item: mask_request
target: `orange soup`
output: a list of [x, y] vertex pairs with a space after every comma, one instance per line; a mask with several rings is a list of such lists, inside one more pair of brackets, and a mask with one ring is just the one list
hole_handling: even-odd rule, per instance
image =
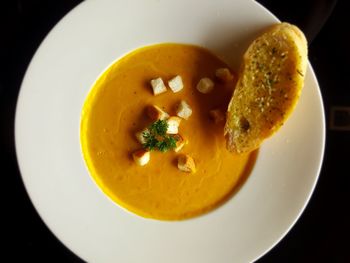
[[[224, 62], [207, 50], [197, 46], [178, 44], [159, 44], [141, 48], [128, 54], [109, 67], [97, 80], [87, 98], [82, 111], [81, 134], [82, 152], [91, 175], [103, 192], [119, 205], [141, 216], [161, 220], [180, 220], [196, 216], [209, 211], [225, 201], [233, 194], [249, 174], [256, 160], [256, 152], [239, 155], [233, 155], [225, 149], [224, 122], [215, 123], [209, 116], [209, 111], [218, 108], [226, 109], [233, 91], [234, 81], [223, 83], [216, 82], [213, 90], [207, 94], [200, 93], [196, 88], [198, 81], [205, 76], [215, 80], [215, 69], [229, 67]], [[179, 170], [177, 166], [178, 153], [171, 151], [166, 152], [152, 151], [149, 163], [140, 167], [133, 162], [132, 153], [142, 147], [135, 137], [135, 133], [148, 126], [150, 122], [145, 113], [145, 108], [149, 105], [158, 105], [171, 115], [176, 115], [174, 106], [181, 100], [185, 100], [192, 107], [192, 114], [188, 120], [183, 120], [179, 128], [181, 133], [189, 142], [179, 152], [192, 155], [196, 165], [196, 173], [186, 173]], [[168, 88], [167, 92], [154, 97], [149, 80], [161, 77], [165, 82], [177, 75], [181, 75], [184, 87], [180, 92], [174, 93]]]

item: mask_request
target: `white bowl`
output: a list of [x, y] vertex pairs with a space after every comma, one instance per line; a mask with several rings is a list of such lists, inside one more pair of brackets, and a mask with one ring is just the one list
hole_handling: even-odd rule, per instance
[[85, 98], [93, 82], [115, 59], [136, 48], [153, 43], [168, 42], [192, 43], [206, 47], [215, 52], [236, 69], [239, 65], [242, 53], [252, 39], [268, 26], [277, 22], [276, 18], [256, 2], [249, 0], [192, 1], [186, 0], [171, 1], [151, 0], [111, 1], [88, 1], [81, 4], [60, 21], [45, 39], [36, 53], [25, 75], [18, 100], [15, 127], [15, 136], [18, 161], [25, 186], [35, 207], [48, 227], [69, 249], [88, 262], [245, 262], [257, 259], [275, 245], [291, 228], [305, 207], [315, 186], [323, 157], [325, 134], [323, 106], [319, 88], [312, 69], [309, 65], [302, 95], [295, 111], [283, 128], [263, 145], [252, 173], [241, 189], [231, 200], [212, 212], [194, 219], [176, 222], [167, 222], [145, 219], [129, 213], [109, 201], [90, 178], [80, 151], [79, 134], [81, 109]]

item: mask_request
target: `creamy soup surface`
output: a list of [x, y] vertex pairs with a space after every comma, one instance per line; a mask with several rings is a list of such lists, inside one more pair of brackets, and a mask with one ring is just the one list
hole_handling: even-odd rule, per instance
[[[216, 123], [209, 117], [209, 111], [218, 108], [226, 109], [233, 91], [234, 81], [226, 83], [215, 82], [214, 90], [208, 94], [197, 92], [196, 85], [201, 78], [208, 77], [215, 80], [215, 69], [229, 66], [207, 50], [197, 46], [178, 44], [159, 44], [138, 49], [119, 59], [101, 75], [92, 88], [83, 107], [81, 127], [81, 137], [82, 151], [91, 176], [105, 194], [122, 207], [141, 216], [161, 220], [179, 220], [197, 216], [211, 210], [226, 201], [239, 187], [249, 174], [254, 164], [257, 153], [234, 155], [225, 149], [224, 122]], [[153, 104], [162, 108], [171, 115], [176, 115], [175, 109], [180, 100], [185, 100], [191, 107], [193, 112], [189, 119], [181, 121], [179, 133], [189, 141], [179, 153], [190, 154], [195, 161], [197, 170], [195, 173], [184, 173], [177, 168], [177, 158], [179, 154], [172, 151], [164, 152], [152, 151], [149, 163], [144, 166], [136, 166], [131, 154], [142, 147], [135, 137], [135, 133], [146, 127], [151, 123], [145, 113], [145, 107]], [[160, 77], [166, 82], [177, 75], [181, 75], [185, 87], [179, 93], [174, 93], [170, 90], [157, 96], [153, 95], [149, 80]]]

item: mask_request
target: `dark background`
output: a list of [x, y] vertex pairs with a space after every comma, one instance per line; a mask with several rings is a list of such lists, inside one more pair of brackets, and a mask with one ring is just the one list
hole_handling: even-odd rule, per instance
[[[350, 172], [348, 166], [350, 162], [350, 130], [338, 130], [350, 125], [350, 68], [349, 13], [346, 0], [331, 1], [323, 0], [285, 1], [259, 0], [281, 20], [297, 24], [305, 33], [309, 41], [309, 57], [318, 78], [324, 101], [327, 126], [326, 148], [323, 166], [316, 189], [305, 211], [294, 227], [280, 243], [262, 258], [258, 262], [350, 262], [349, 231]], [[17, 164], [14, 146], [14, 120], [15, 108], [20, 85], [26, 69], [34, 53], [45, 36], [64, 15], [81, 2], [77, 0], [45, 1], [39, 0], [1, 2], [0, 75], [0, 153], [2, 197], [1, 202], [5, 208], [1, 214], [4, 222], [2, 226], [2, 239], [5, 244], [2, 248], [1, 259], [10, 258], [9, 262], [83, 262], [56, 239], [40, 219], [29, 199], [21, 180]], [[330, 114], [340, 106], [347, 107], [348, 111], [336, 111], [333, 119]]]

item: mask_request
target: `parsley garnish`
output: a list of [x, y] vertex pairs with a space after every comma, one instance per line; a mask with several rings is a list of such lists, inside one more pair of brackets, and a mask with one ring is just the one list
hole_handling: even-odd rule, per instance
[[157, 136], [162, 136], [166, 135], [166, 134], [168, 127], [168, 123], [164, 120], [157, 120], [157, 121], [150, 125], [149, 128], [150, 133]]
[[166, 152], [166, 151], [174, 149], [176, 147], [176, 143], [177, 139], [173, 136], [166, 134], [167, 128], [168, 130], [168, 125], [166, 121], [164, 120], [158, 120], [149, 126], [147, 131], [143, 132], [143, 136], [146, 141], [143, 145], [143, 147], [151, 151], [152, 150], [158, 150], [162, 152]]

